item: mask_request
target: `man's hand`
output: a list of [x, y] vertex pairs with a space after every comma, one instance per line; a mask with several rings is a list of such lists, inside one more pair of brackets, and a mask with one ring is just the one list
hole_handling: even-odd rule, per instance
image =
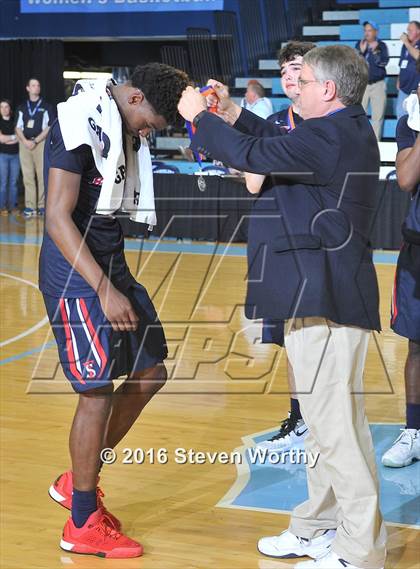
[[259, 193], [266, 177], [265, 175], [244, 172], [247, 190], [252, 194], [256, 194]]
[[137, 329], [139, 320], [128, 298], [120, 292], [106, 279], [103, 286], [99, 291], [98, 294], [102, 309], [106, 317], [110, 322], [114, 331], [134, 331]]
[[408, 37], [407, 33], [403, 32], [405, 33], [402, 33], [400, 37], [400, 41], [405, 45], [406, 43], [410, 43], [408, 39]]
[[34, 141], [30, 140], [26, 139], [23, 141], [24, 146], [29, 150], [32, 150], [36, 147], [36, 143]]
[[178, 104], [178, 110], [185, 120], [192, 122], [196, 115], [197, 115], [204, 110], [207, 110], [207, 106], [206, 99], [199, 92], [195, 91], [193, 87], [188, 86], [183, 92], [180, 100]]
[[211, 79], [206, 83], [213, 88], [217, 96], [211, 95], [207, 98], [208, 106], [217, 106], [217, 115], [221, 117], [226, 122], [231, 125], [233, 125], [239, 117], [242, 109], [230, 98], [228, 87], [215, 80]]

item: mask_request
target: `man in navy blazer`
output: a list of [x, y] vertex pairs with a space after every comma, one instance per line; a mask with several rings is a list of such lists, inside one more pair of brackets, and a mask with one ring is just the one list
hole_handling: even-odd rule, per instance
[[300, 95], [300, 115], [306, 120], [290, 132], [283, 135], [276, 126], [240, 108], [231, 101], [221, 83], [211, 82], [218, 96], [218, 116], [208, 113], [206, 100], [189, 86], [183, 94], [178, 107], [182, 115], [197, 126], [191, 148], [217, 159], [239, 170], [268, 175], [253, 206], [248, 235], [248, 263], [249, 267], [246, 315], [250, 318], [272, 318], [286, 320], [285, 347], [294, 372], [303, 417], [310, 430], [306, 443], [306, 450], [320, 455], [317, 465], [307, 471], [309, 499], [294, 510], [289, 529], [278, 536], [262, 538], [257, 546], [262, 553], [279, 558], [309, 556], [314, 560], [298, 563], [295, 567], [327, 569], [383, 568], [386, 552], [386, 531], [379, 511], [377, 478], [373, 446], [363, 402], [363, 372], [371, 330], [380, 330], [378, 287], [369, 237], [378, 203], [379, 150], [373, 130], [360, 103], [368, 80], [368, 67], [352, 48], [337, 45], [313, 49], [305, 55], [299, 83]]

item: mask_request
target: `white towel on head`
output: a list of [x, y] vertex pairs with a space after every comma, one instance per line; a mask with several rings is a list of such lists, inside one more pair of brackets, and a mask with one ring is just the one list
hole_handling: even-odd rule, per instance
[[108, 80], [78, 81], [73, 91], [74, 95], [65, 102], [58, 105], [58, 118], [66, 150], [72, 150], [84, 144], [91, 146], [95, 164], [103, 179], [102, 186], [96, 210], [98, 214], [109, 215], [120, 209], [129, 212], [130, 218], [134, 221], [148, 224], [152, 229], [157, 223], [156, 218], [151, 157], [146, 139], [141, 137], [139, 150], [134, 149], [136, 138], [125, 134], [125, 153], [123, 143], [122, 120], [118, 108], [107, 87]]
[[417, 93], [413, 93], [407, 97], [403, 102], [403, 109], [407, 112], [408, 116], [407, 125], [412, 129], [420, 133], [420, 107], [418, 98]]

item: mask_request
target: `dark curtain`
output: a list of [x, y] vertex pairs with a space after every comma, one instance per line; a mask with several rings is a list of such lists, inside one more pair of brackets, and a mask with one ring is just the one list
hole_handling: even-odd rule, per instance
[[[235, 179], [212, 176], [206, 177], [206, 190], [200, 193], [197, 183], [197, 176], [180, 174], [154, 174], [155, 201], [158, 223], [152, 235], [159, 236], [226, 242], [247, 242], [248, 220], [254, 198], [246, 190], [244, 184]], [[410, 201], [410, 195], [401, 191], [395, 180], [380, 181], [379, 187], [382, 197], [370, 234], [370, 240], [374, 249], [399, 249], [402, 241], [401, 226], [406, 216]], [[124, 217], [121, 222], [125, 235], [142, 237], [144, 233], [140, 225]]]
[[59, 102], [64, 100], [64, 82], [63, 78], [64, 62], [64, 50], [62, 41], [54, 40], [1, 40], [0, 45], [0, 58], [2, 69], [0, 80], [0, 97], [10, 99], [14, 108], [28, 97], [25, 88], [28, 79], [33, 77], [40, 80], [43, 98], [51, 104], [55, 105]]

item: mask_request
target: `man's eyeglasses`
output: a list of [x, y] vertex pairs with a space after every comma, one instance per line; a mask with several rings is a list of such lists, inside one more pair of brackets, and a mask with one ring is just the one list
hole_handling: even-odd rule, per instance
[[307, 80], [299, 78], [297, 81], [298, 86], [300, 89], [304, 86], [310, 83], [317, 82], [319, 81], [315, 80]]

